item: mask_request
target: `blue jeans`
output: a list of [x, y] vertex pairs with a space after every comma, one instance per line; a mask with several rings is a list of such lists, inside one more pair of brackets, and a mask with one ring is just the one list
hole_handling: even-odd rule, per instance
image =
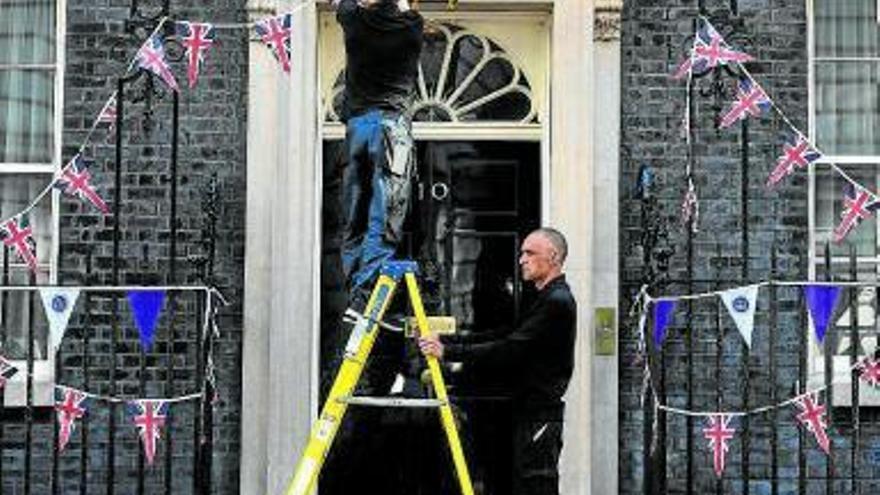
[[346, 131], [347, 163], [343, 176], [344, 235], [342, 250], [343, 268], [347, 277], [349, 292], [354, 294], [358, 288], [372, 283], [382, 265], [392, 258], [402, 238], [402, 228], [408, 211], [411, 188], [411, 180], [415, 168], [411, 124], [408, 118], [397, 113], [374, 110], [349, 119]]

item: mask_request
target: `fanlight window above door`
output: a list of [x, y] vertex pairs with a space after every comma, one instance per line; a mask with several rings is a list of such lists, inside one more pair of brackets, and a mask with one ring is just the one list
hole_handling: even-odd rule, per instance
[[[451, 23], [431, 22], [426, 24], [423, 51], [420, 59], [417, 91], [413, 119], [419, 122], [465, 123], [478, 121], [529, 124], [537, 123], [537, 110], [533, 100], [532, 89], [525, 75], [504, 49], [488, 38]], [[344, 79], [344, 71], [337, 75], [330, 96], [331, 105], [327, 105], [326, 122], [338, 122], [341, 110]]]

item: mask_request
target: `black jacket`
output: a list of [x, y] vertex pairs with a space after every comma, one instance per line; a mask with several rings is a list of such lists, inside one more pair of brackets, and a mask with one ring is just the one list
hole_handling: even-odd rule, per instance
[[382, 0], [369, 7], [360, 7], [355, 0], [341, 0], [337, 8], [337, 19], [344, 31], [346, 54], [346, 83], [344, 97], [343, 121], [372, 109], [378, 109], [403, 112], [409, 109], [414, 99], [419, 59], [423, 43], [423, 17], [414, 10], [401, 12], [394, 1]]
[[480, 369], [506, 375], [507, 388], [514, 402], [514, 407], [521, 409], [547, 409], [562, 405], [562, 398], [568, 386], [573, 371], [576, 328], [576, 304], [564, 276], [560, 276], [548, 283], [538, 294], [534, 302], [522, 316], [513, 330], [442, 337], [445, 348], [444, 355], [446, 360], [463, 362], [465, 366], [478, 365]]

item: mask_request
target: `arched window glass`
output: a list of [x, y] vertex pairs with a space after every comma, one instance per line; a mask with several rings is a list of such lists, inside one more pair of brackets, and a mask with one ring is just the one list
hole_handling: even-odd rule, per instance
[[[417, 97], [414, 107], [414, 120], [421, 122], [445, 122], [462, 123], [476, 121], [510, 122], [527, 124], [537, 122], [536, 111], [532, 96], [532, 89], [525, 75], [504, 49], [488, 38], [450, 23], [427, 23], [425, 30], [425, 41], [419, 67]], [[327, 111], [326, 120], [330, 122], [339, 121], [344, 85], [344, 72], [336, 76], [331, 95], [332, 102]]]

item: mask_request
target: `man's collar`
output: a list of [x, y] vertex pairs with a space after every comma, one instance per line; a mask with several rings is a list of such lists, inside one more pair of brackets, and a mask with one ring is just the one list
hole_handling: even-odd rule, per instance
[[561, 273], [553, 278], [544, 285], [538, 292], [544, 292], [555, 286], [565, 282], [565, 273]]

